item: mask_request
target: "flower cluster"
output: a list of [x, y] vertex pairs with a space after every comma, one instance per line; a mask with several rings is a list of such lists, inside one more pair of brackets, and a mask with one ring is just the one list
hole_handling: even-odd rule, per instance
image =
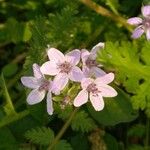
[[132, 34], [132, 38], [136, 39], [140, 37], [141, 37], [141, 36], [145, 31], [147, 40], [150, 40], [150, 5], [146, 5], [148, 6], [143, 6], [141, 9], [141, 10], [143, 17], [143, 18], [138, 17], [134, 17], [127, 20], [127, 21], [129, 24], [137, 26], [133, 32]]
[[[74, 107], [79, 107], [87, 102], [89, 97], [91, 103], [96, 111], [100, 111], [104, 108], [104, 104], [103, 97], [113, 97], [117, 95], [117, 93], [111, 86], [107, 85], [114, 80], [114, 74], [110, 73], [106, 74], [100, 67], [96, 60], [97, 51], [103, 49], [105, 43], [99, 43], [92, 48], [91, 52], [85, 49], [79, 50], [77, 49], [73, 50], [65, 55], [57, 49], [53, 48], [48, 48], [47, 53], [49, 60], [40, 66], [36, 64], [33, 64], [33, 72], [34, 76], [25, 77], [25, 76], [21, 78], [23, 85], [27, 87], [32, 89], [27, 98], [27, 103], [31, 105], [41, 102], [44, 98], [47, 92], [47, 99], [46, 97], [47, 107], [47, 111], [49, 115], [53, 115], [53, 100], [52, 95], [59, 95], [64, 88], [65, 88], [69, 81], [75, 82], [81, 85], [82, 90], [78, 93], [73, 102]], [[48, 78], [44, 76], [46, 75], [52, 79]]]

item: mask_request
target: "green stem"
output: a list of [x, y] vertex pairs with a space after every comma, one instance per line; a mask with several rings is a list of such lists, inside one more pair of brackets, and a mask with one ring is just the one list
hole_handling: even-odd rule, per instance
[[103, 16], [108, 17], [113, 20], [121, 24], [125, 27], [126, 27], [127, 30], [132, 31], [132, 29], [130, 25], [128, 24], [126, 19], [120, 16], [115, 14], [103, 7], [97, 4], [91, 0], [79, 0], [79, 1], [93, 10], [99, 14]]
[[150, 130], [150, 119], [148, 117], [146, 125], [146, 137], [145, 146], [145, 150], [148, 150], [149, 148], [149, 142], [150, 138], [149, 140]]
[[10, 115], [3, 118], [0, 122], [0, 128], [4, 127], [4, 126], [8, 125], [13, 122], [21, 119], [28, 115], [29, 115], [29, 111], [28, 110], [24, 110], [24, 111]]
[[63, 135], [69, 126], [72, 120], [78, 109], [79, 108], [75, 108], [73, 112], [71, 114], [69, 118], [59, 132], [55, 138], [49, 146], [47, 150], [52, 150], [55, 145]]

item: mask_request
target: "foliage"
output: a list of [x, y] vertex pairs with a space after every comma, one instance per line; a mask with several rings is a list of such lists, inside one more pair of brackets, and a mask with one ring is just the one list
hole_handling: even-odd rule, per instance
[[[104, 98], [105, 107], [102, 111], [98, 112], [94, 110], [90, 103], [79, 108], [79, 109], [73, 117], [67, 130], [54, 146], [53, 150], [91, 150], [102, 143], [109, 150], [143, 150], [149, 149], [149, 141], [150, 93], [150, 58], [150, 42], [145, 40], [144, 36], [138, 40], [131, 40], [130, 34], [122, 24], [114, 19], [108, 18], [95, 12], [82, 3], [83, 0], [77, 0], [73, 1], [67, 0], [41, 0], [37, 1], [31, 0], [27, 0], [16, 1], [18, 0], [7, 1], [1, 0], [0, 11], [0, 69], [1, 67], [0, 89], [0, 150], [24, 150], [35, 149], [44, 150], [56, 139], [57, 135], [62, 129], [63, 125], [69, 120], [70, 116], [74, 111], [74, 107], [70, 104], [64, 106], [64, 108], [60, 107], [67, 95], [70, 99], [71, 104], [80, 89], [80, 85], [69, 84], [60, 96], [54, 96], [54, 116], [47, 115], [45, 101], [39, 104], [30, 106], [26, 104], [26, 95], [29, 91], [24, 89], [20, 82], [20, 77], [24, 75], [32, 75], [32, 64], [37, 62], [40, 66], [46, 59], [46, 51], [48, 47], [56, 47], [64, 53], [76, 48], [81, 49], [85, 48], [90, 49], [99, 42], [105, 42], [105, 48], [99, 51], [97, 59], [98, 62], [106, 72], [115, 72], [115, 80], [112, 85], [118, 92], [118, 96], [114, 98]], [[92, 0], [99, 5], [109, 10], [113, 14], [121, 16], [120, 17], [128, 18], [140, 15], [140, 9], [142, 5], [150, 4], [149, 0], [123, 0]]]

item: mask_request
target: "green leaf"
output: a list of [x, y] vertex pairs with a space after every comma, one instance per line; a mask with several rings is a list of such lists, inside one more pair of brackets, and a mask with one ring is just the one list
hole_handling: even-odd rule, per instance
[[73, 150], [70, 144], [65, 140], [60, 140], [55, 146], [53, 149], [54, 150]]
[[125, 87], [126, 91], [132, 94], [131, 101], [135, 109], [140, 109], [145, 110], [148, 116], [150, 116], [150, 87], [149, 89], [150, 83], [149, 79], [150, 75], [150, 64], [148, 56], [149, 56], [149, 52], [150, 46], [149, 42], [145, 42], [142, 44], [138, 44], [138, 45], [127, 42], [122, 42], [121, 44], [117, 43], [107, 42], [104, 50], [100, 51], [99, 55], [97, 60], [104, 65], [104, 67], [108, 68], [108, 69], [116, 72], [116, 81], [121, 84]]
[[86, 132], [90, 131], [96, 127], [95, 123], [94, 122], [88, 115], [85, 111], [78, 111], [74, 117], [72, 121], [72, 122], [71, 126], [73, 130], [78, 131], [82, 130], [80, 131], [85, 132]]
[[117, 140], [111, 135], [107, 133], [106, 133], [103, 138], [104, 140], [108, 150], [119, 150], [119, 148]]
[[18, 66], [19, 65], [15, 64], [10, 63], [10, 64], [5, 65], [2, 70], [5, 77], [10, 77], [14, 75], [17, 71], [18, 70]]
[[4, 107], [4, 109], [7, 115], [9, 115], [16, 114], [15, 109], [12, 102], [11, 98], [7, 89], [7, 88], [3, 74], [1, 74], [2, 87], [4, 95], [6, 101]]
[[42, 127], [39, 127], [32, 129], [28, 131], [25, 133], [25, 137], [32, 142], [36, 144], [43, 145], [49, 145], [52, 141], [54, 138], [54, 133], [50, 128]]
[[130, 102], [130, 99], [127, 94], [125, 94], [122, 90], [118, 88], [117, 90], [118, 94], [118, 96], [113, 98], [105, 99], [104, 97], [105, 106], [103, 110], [98, 112], [99, 111], [95, 111], [93, 107], [89, 103], [88, 108], [89, 112], [94, 119], [99, 123], [103, 125], [112, 125], [112, 126], [122, 122], [129, 122], [133, 120], [138, 116], [136, 112], [134, 111]]

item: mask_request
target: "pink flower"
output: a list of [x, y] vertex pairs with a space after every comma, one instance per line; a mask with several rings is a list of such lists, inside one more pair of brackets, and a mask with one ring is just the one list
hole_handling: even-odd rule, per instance
[[82, 89], [78, 94], [74, 100], [74, 106], [78, 107], [84, 104], [88, 101], [88, 96], [95, 110], [98, 111], [102, 110], [104, 107], [104, 102], [103, 97], [114, 97], [118, 94], [117, 93], [113, 88], [108, 85], [106, 84], [108, 84], [114, 80], [114, 74], [112, 73], [108, 73], [110, 74], [107, 74], [94, 80], [95, 79], [89, 78], [85, 78], [81, 81], [81, 85]]
[[55, 76], [53, 83], [53, 92], [54, 90], [55, 94], [59, 94], [59, 93], [67, 84], [69, 80], [79, 82], [82, 80], [83, 76], [83, 74], [79, 67], [75, 66], [79, 63], [80, 59], [80, 51], [78, 50], [74, 50], [70, 52], [65, 55], [58, 50], [54, 48], [50, 48], [48, 51], [48, 56], [50, 60], [51, 61], [49, 61], [45, 63], [41, 66], [41, 71], [43, 74]]
[[81, 55], [81, 56], [83, 64], [83, 65], [82, 69], [85, 77], [90, 77], [94, 75], [94, 76], [99, 77], [106, 74], [103, 70], [99, 68], [100, 64], [99, 66], [98, 63], [96, 61], [97, 51], [103, 48], [104, 48], [104, 43], [100, 43], [102, 42], [99, 43], [95, 46], [92, 48], [91, 52], [87, 51], [89, 50], [83, 49]]
[[37, 64], [33, 64], [33, 70], [34, 76], [25, 76], [21, 77], [21, 81], [23, 85], [29, 88], [33, 89], [29, 94], [27, 98], [27, 103], [30, 105], [36, 104], [42, 101], [44, 98], [46, 94], [46, 92], [48, 92], [47, 95], [47, 100], [46, 98], [47, 104], [47, 111], [49, 115], [52, 115], [53, 113], [53, 107], [51, 93], [51, 81], [45, 79], [43, 75], [40, 70], [40, 68]]
[[132, 38], [136, 39], [140, 37], [141, 37], [141, 35], [145, 32], [146, 32], [146, 36], [147, 40], [150, 40], [150, 5], [146, 5], [148, 6], [144, 6], [141, 8], [142, 16], [143, 14], [143, 19], [139, 17], [134, 17], [127, 20], [127, 21], [129, 24], [137, 26], [133, 32], [132, 34]]

